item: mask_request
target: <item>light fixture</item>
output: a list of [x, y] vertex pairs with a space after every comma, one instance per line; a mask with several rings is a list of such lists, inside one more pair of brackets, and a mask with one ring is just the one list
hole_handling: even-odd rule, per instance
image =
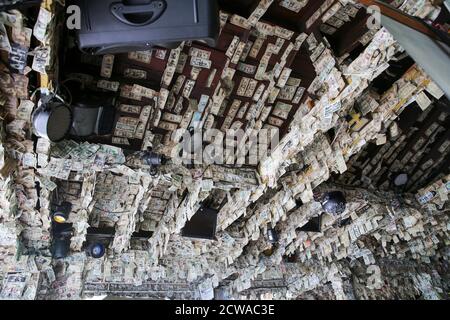
[[165, 164], [165, 160], [164, 156], [158, 154], [150, 150], [146, 152], [145, 152], [143, 156], [144, 161], [150, 166], [153, 167], [158, 167]]
[[73, 116], [73, 119], [70, 132], [71, 135], [79, 137], [88, 137], [93, 135], [100, 136], [113, 134], [114, 126], [114, 120], [116, 116], [116, 110], [114, 106], [115, 99], [111, 95], [88, 91], [80, 94], [80, 96], [71, 104], [71, 108]]
[[71, 242], [70, 239], [66, 238], [58, 238], [53, 240], [52, 251], [52, 257], [55, 259], [63, 259], [67, 257], [70, 251], [70, 246]]
[[70, 213], [72, 209], [72, 204], [68, 202], [63, 202], [62, 204], [58, 206], [53, 214], [53, 221], [60, 224], [66, 223], [69, 217]]
[[88, 246], [86, 251], [87, 255], [96, 259], [98, 259], [102, 258], [105, 254], [106, 250], [104, 245], [102, 243], [96, 242], [98, 243], [93, 243]]
[[267, 236], [269, 243], [274, 244], [278, 243], [279, 239], [279, 237], [276, 231], [272, 228], [268, 228], [267, 232]]
[[395, 187], [403, 187], [407, 185], [409, 181], [409, 177], [407, 173], [402, 173], [404, 172], [400, 173], [394, 174], [393, 179], [393, 183]]
[[52, 240], [51, 251], [53, 259], [61, 259], [65, 258], [69, 255], [70, 251], [71, 239], [73, 235], [73, 225], [65, 223], [52, 223]]
[[345, 196], [342, 192], [338, 191], [331, 191], [333, 192], [328, 192], [323, 195], [321, 201], [322, 208], [323, 208], [325, 212], [334, 216], [340, 215], [343, 214], [346, 209], [346, 200]]
[[50, 102], [43, 104], [34, 111], [32, 118], [34, 133], [39, 137], [47, 139], [53, 142], [58, 142], [64, 139], [69, 132], [72, 124], [72, 113], [69, 107], [61, 102], [55, 101], [57, 102]]
[[148, 150], [142, 155], [143, 159], [148, 166], [150, 166], [150, 174], [154, 176], [157, 175], [158, 171], [157, 171], [159, 167], [166, 164], [167, 163], [167, 159], [162, 155], [156, 153], [150, 150]]

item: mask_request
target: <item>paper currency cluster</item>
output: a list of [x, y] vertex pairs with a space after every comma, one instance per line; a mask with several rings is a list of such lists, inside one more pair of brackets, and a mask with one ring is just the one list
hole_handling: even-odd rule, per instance
[[[418, 299], [448, 299], [449, 217], [448, 133], [448, 112], [438, 112], [444, 93], [418, 65], [413, 64], [384, 92], [378, 94], [372, 85], [404, 51], [384, 27], [364, 31], [356, 41], [361, 49], [355, 57], [335, 47], [328, 37], [339, 36], [340, 29], [358, 17], [364, 9], [355, 1], [259, 0], [247, 17], [230, 11], [231, 4], [220, 10], [221, 33], [216, 49], [197, 42], [186, 42], [175, 49], [162, 49], [96, 57], [79, 53], [61, 62], [57, 54], [65, 40], [60, 34], [64, 13], [63, 1], [45, 1], [35, 17], [28, 17], [16, 10], [0, 13], [0, 46], [2, 61], [0, 75], [1, 137], [0, 150], [0, 299], [77, 299], [105, 295], [159, 299]], [[61, 81], [75, 79], [88, 89], [116, 96], [116, 118], [112, 136], [86, 141], [67, 139], [57, 143], [33, 136], [32, 115], [38, 90], [55, 92], [64, 97], [64, 88], [55, 81], [59, 69], [67, 70]], [[211, 164], [187, 166], [166, 162], [154, 171], [141, 154], [149, 150], [170, 159], [176, 144], [172, 132], [188, 128], [254, 131], [277, 129], [281, 140], [256, 166]], [[71, 211], [66, 222], [73, 226], [69, 255], [63, 259], [52, 258], [52, 216], [55, 204], [70, 202]], [[183, 229], [205, 202], [218, 210], [215, 240], [199, 240], [183, 236]], [[427, 1], [392, 1], [401, 11], [423, 18], [434, 17], [440, 8]], [[324, 212], [319, 197], [329, 191], [341, 191], [347, 199], [346, 211], [337, 217]], [[99, 260], [85, 253], [92, 228], [107, 233], [106, 254]], [[406, 193], [392, 187], [386, 173], [408, 170], [414, 175]], [[414, 104], [419, 111], [420, 133], [399, 128], [400, 119]], [[309, 14], [299, 32], [274, 18], [283, 11], [288, 15]], [[417, 154], [427, 153], [432, 142], [438, 152], [414, 172]], [[317, 217], [320, 231], [314, 232], [300, 230]], [[275, 232], [278, 238], [275, 244], [268, 240], [268, 232]]]

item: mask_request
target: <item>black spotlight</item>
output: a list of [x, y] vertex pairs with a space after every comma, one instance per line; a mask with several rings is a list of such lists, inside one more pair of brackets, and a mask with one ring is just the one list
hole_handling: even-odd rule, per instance
[[269, 228], [267, 231], [267, 236], [269, 243], [274, 244], [278, 243], [279, 239], [279, 237], [277, 233], [273, 228]]
[[321, 200], [321, 204], [326, 213], [330, 214], [334, 216], [340, 215], [345, 212], [347, 202], [343, 193], [339, 191], [334, 191], [332, 192], [328, 192], [323, 195]]
[[64, 139], [69, 132], [72, 124], [72, 112], [68, 106], [58, 101], [49, 101], [51, 102], [44, 103], [33, 112], [32, 116], [32, 120], [34, 132], [38, 137], [44, 138], [53, 142], [58, 142]]
[[151, 150], [147, 150], [143, 155], [143, 160], [144, 160], [146, 164], [150, 166], [150, 172], [152, 175], [156, 175], [159, 167], [166, 164], [167, 163], [167, 159], [162, 155], [156, 153]]
[[297, 229], [297, 231], [310, 232], [320, 233], [322, 230], [322, 215], [321, 215], [311, 219], [308, 223], [301, 227]]
[[52, 257], [55, 259], [63, 259], [67, 257], [70, 251], [70, 246], [71, 242], [70, 239], [64, 238], [57, 238], [53, 240], [52, 253]]
[[93, 243], [88, 246], [86, 251], [88, 256], [98, 259], [102, 258], [105, 254], [106, 250], [104, 245], [101, 243]]
[[54, 259], [61, 259], [66, 258], [69, 254], [70, 250], [71, 238], [73, 234], [72, 224], [62, 223], [53, 223], [52, 230], [53, 239], [52, 240], [51, 252]]
[[53, 221], [60, 224], [66, 223], [69, 217], [70, 213], [72, 209], [72, 204], [68, 202], [63, 202], [62, 204], [58, 206], [53, 214]]
[[145, 162], [150, 166], [154, 167], [158, 167], [165, 164], [167, 162], [166, 161], [165, 157], [156, 153], [152, 151], [148, 151], [146, 152], [145, 152], [143, 157]]

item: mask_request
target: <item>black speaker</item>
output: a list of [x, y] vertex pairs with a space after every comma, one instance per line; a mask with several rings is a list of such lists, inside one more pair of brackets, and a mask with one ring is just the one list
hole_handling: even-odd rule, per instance
[[81, 30], [77, 30], [77, 39], [79, 47], [82, 51], [93, 54], [118, 53], [151, 49], [158, 46], [172, 48], [177, 47], [182, 41], [201, 40], [214, 47], [220, 31], [219, 14], [217, 0], [87, 0], [77, 0], [73, 2], [81, 8]]
[[186, 224], [182, 231], [182, 236], [184, 237], [202, 239], [211, 240], [215, 240], [217, 221], [219, 211], [202, 205], [200, 209], [196, 213]]
[[321, 232], [322, 216], [321, 214], [320, 216], [312, 218], [307, 224], [297, 229], [297, 231], [310, 232], [319, 233]]
[[28, 8], [28, 7], [40, 5], [41, 1], [43, 0], [0, 0], [0, 11], [5, 11], [15, 9], [21, 9]]

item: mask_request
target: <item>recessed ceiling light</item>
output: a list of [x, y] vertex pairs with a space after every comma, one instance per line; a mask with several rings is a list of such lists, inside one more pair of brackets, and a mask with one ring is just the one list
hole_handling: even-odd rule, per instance
[[400, 173], [396, 175], [395, 176], [393, 182], [395, 186], [400, 187], [407, 185], [409, 178], [408, 174], [404, 173]]

